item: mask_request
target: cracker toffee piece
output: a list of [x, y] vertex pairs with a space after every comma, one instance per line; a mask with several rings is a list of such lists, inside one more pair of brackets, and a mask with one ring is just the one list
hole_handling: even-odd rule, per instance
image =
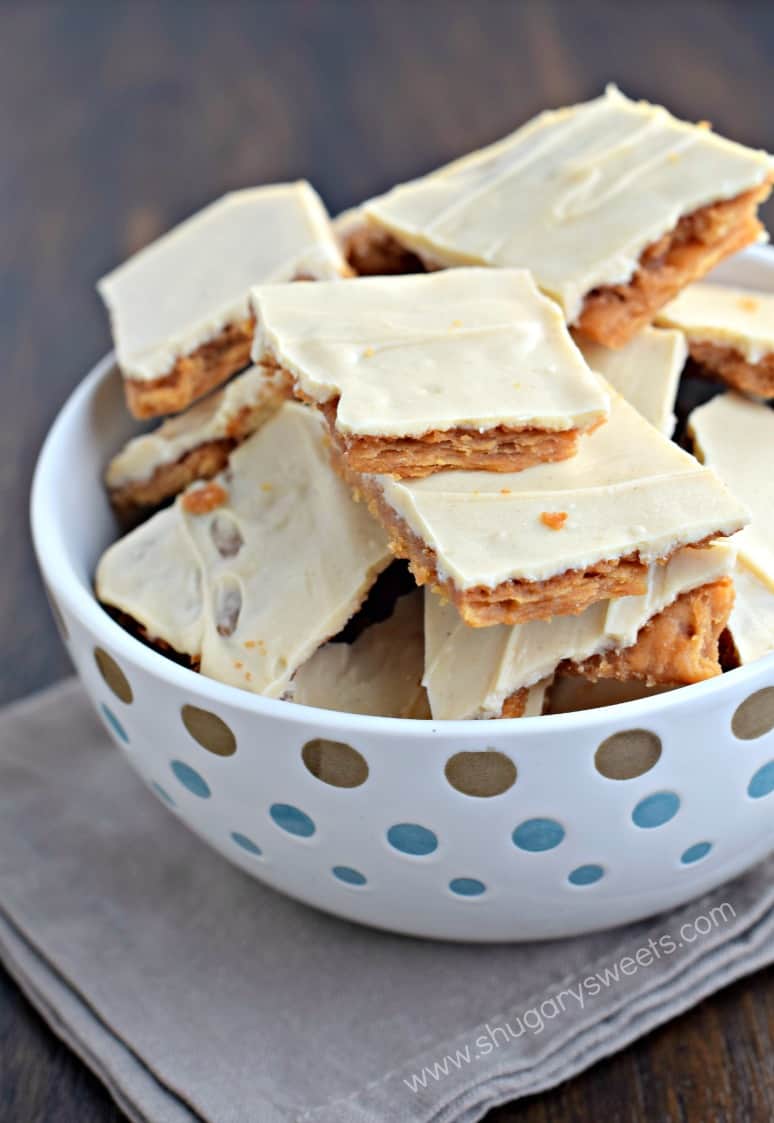
[[596, 601], [646, 592], [648, 565], [669, 558], [678, 548], [736, 532], [746, 521], [746, 509], [707, 468], [662, 436], [611, 388], [611, 419], [581, 445], [577, 456], [557, 464], [543, 464], [512, 475], [460, 471], [439, 473], [422, 480], [397, 481], [385, 476], [357, 476], [350, 481], [388, 531], [395, 554], [407, 558], [418, 584], [428, 584], [454, 603], [466, 623], [478, 627], [577, 614]]
[[675, 425], [674, 407], [680, 376], [688, 354], [687, 344], [681, 332], [646, 327], [622, 348], [613, 349], [578, 338], [579, 346], [589, 366], [604, 377], [641, 415], [667, 437], [671, 436]]
[[732, 387], [763, 398], [774, 398], [774, 293], [752, 291], [712, 284], [696, 284], [689, 286], [659, 313], [658, 322], [681, 331], [686, 335], [691, 356], [703, 372], [726, 383]]
[[540, 462], [564, 459], [575, 454], [579, 434], [596, 427], [607, 418], [608, 396], [572, 341], [557, 305], [539, 293], [525, 270], [456, 269], [428, 275], [366, 278], [353, 285], [263, 286], [252, 289], [251, 301], [256, 323], [253, 359], [286, 373], [299, 397], [316, 403], [326, 416], [334, 442], [350, 470], [390, 474], [397, 478], [419, 478], [450, 467], [512, 473]]
[[469, 264], [529, 267], [538, 285], [561, 304], [567, 321], [592, 339], [609, 346], [620, 346], [654, 318], [656, 311], [690, 282], [706, 274], [717, 262], [756, 240], [761, 231], [755, 208], [769, 193], [774, 164], [769, 156], [717, 136], [707, 127], [679, 121], [661, 107], [630, 100], [610, 85], [604, 95], [587, 103], [541, 114], [506, 138], [364, 204], [363, 211], [379, 238], [386, 234], [436, 268]]
[[232, 454], [227, 470], [207, 484], [195, 484], [165, 509], [110, 547], [99, 561], [96, 577], [97, 598], [157, 648], [184, 656], [205, 675], [257, 693], [280, 698], [299, 666], [345, 625], [390, 557], [383, 534], [364, 509], [353, 502], [345, 485], [329, 467], [322, 422], [313, 411], [296, 403], [286, 403], [275, 416]]
[[112, 505], [120, 516], [130, 518], [160, 505], [197, 479], [208, 479], [225, 468], [231, 451], [269, 419], [287, 397], [287, 389], [274, 372], [254, 366], [233, 378], [228, 384], [195, 403], [182, 413], [169, 418], [155, 430], [132, 439], [110, 462], [104, 476]]
[[425, 604], [426, 655], [424, 680], [434, 719], [483, 718], [523, 715], [529, 688], [550, 678], [560, 667], [591, 678], [637, 679], [650, 684], [695, 682], [719, 673], [718, 640], [734, 599], [730, 578], [735, 552], [730, 544], [721, 543], [702, 548], [686, 548], [678, 551], [666, 565], [653, 564], [649, 569], [646, 593], [594, 604], [579, 615], [532, 622], [512, 627], [468, 628], [451, 606], [426, 593]]
[[305, 279], [328, 279], [352, 274], [341, 255], [322, 201], [308, 183], [301, 181], [238, 191], [227, 194], [153, 242], [101, 280], [97, 287], [109, 311], [118, 362], [124, 376], [127, 401], [131, 412], [140, 419], [178, 411], [248, 364], [253, 328], [248, 302], [250, 284]]
[[371, 625], [351, 644], [336, 642], [325, 644], [298, 670], [287, 693], [289, 699], [301, 704], [350, 713], [409, 718], [429, 718], [430, 714], [422, 679], [424, 659], [423, 603], [421, 590], [414, 591], [397, 599], [392, 615], [385, 621]]
[[771, 488], [774, 477], [774, 412], [767, 406], [728, 391], [695, 410], [689, 417], [688, 428], [697, 455], [716, 472], [751, 511], [751, 523], [737, 536], [738, 555], [734, 578], [736, 593], [735, 605], [729, 621], [729, 630], [739, 663], [746, 664], [774, 650], [774, 516], [772, 512]]

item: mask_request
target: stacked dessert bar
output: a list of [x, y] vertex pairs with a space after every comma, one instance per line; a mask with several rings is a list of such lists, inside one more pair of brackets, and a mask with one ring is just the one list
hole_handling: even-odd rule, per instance
[[[615, 682], [637, 694], [697, 682], [774, 648], [774, 558], [762, 480], [769, 479], [774, 417], [766, 406], [730, 394], [697, 410], [690, 426], [696, 456], [671, 441], [676, 393], [685, 360], [734, 387], [760, 394], [774, 383], [774, 336], [765, 316], [774, 298], [695, 283], [723, 259], [762, 236], [756, 212], [774, 179], [773, 159], [611, 89], [593, 102], [541, 115], [503, 141], [352, 210], [333, 224], [308, 183], [268, 187], [228, 195], [131, 259], [99, 284], [109, 309], [130, 410], [140, 417], [174, 414], [118, 452], [105, 471], [109, 496], [122, 520], [138, 524], [107, 550], [96, 571], [96, 596], [135, 635], [204, 674], [257, 693], [355, 712], [433, 719], [522, 717], [547, 711], [555, 693], [583, 707], [602, 682]], [[418, 589], [394, 599], [380, 574], [397, 557]], [[740, 431], [753, 433], [760, 455], [753, 467], [732, 454]]]

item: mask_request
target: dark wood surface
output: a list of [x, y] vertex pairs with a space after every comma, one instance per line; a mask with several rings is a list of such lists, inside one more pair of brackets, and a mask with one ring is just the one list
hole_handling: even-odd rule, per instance
[[[59, 679], [70, 670], [45, 606], [28, 539], [27, 496], [36, 451], [57, 408], [91, 363], [108, 348], [107, 324], [92, 287], [101, 273], [171, 224], [229, 188], [308, 175], [334, 212], [398, 181], [499, 136], [540, 108], [584, 99], [615, 79], [627, 92], [663, 101], [682, 116], [707, 119], [739, 140], [774, 149], [774, 5], [687, 0], [602, 3], [419, 2], [168, 2], [0, 2], [0, 337], [4, 367], [0, 436], [0, 524], [2, 535], [0, 702]], [[558, 1090], [494, 1112], [491, 1123], [560, 1123], [604, 1119], [608, 1123], [720, 1123], [774, 1120], [774, 975], [769, 971], [732, 988]], [[0, 1120], [4, 1123], [113, 1123], [123, 1118], [94, 1078], [60, 1044], [0, 972]]]

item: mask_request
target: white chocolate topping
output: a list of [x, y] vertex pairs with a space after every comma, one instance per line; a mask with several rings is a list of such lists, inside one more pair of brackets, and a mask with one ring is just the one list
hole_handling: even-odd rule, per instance
[[763, 582], [754, 571], [748, 568], [740, 557], [734, 571], [735, 600], [728, 625], [740, 662], [744, 665], [774, 651], [774, 593], [770, 583]]
[[337, 425], [342, 433], [402, 437], [461, 427], [482, 431], [497, 426], [559, 430], [592, 427], [607, 416], [607, 396], [570, 337], [557, 304], [540, 294], [525, 270], [460, 269], [419, 275], [363, 278], [352, 285], [264, 286], [252, 289], [251, 298], [256, 320], [253, 355], [256, 362], [269, 356], [293, 376], [304, 395], [319, 403], [338, 397]]
[[768, 406], [727, 391], [692, 412], [688, 428], [698, 455], [709, 464], [751, 510], [752, 522], [737, 536], [738, 556], [734, 577], [736, 596], [729, 623], [729, 629], [742, 663], [748, 663], [774, 649], [774, 515], [772, 511], [771, 490], [774, 477], [774, 413]]
[[753, 291], [707, 283], [697, 283], [687, 287], [658, 313], [657, 322], [684, 332], [690, 342], [710, 342], [739, 351], [749, 363], [756, 363], [774, 351], [774, 293]]
[[587, 103], [541, 114], [506, 138], [368, 202], [364, 207], [367, 217], [419, 255], [441, 265], [527, 266], [539, 286], [559, 301], [570, 324], [578, 318], [585, 295], [595, 287], [629, 281], [644, 249], [675, 227], [680, 218], [708, 204], [733, 197], [764, 182], [774, 166], [768, 156], [722, 138], [704, 128], [677, 120], [662, 107], [630, 100], [610, 85], [604, 95]]
[[283, 394], [277, 374], [254, 365], [235, 377], [225, 386], [196, 402], [183, 412], [169, 418], [156, 428], [129, 441], [109, 463], [105, 476], [107, 486], [113, 489], [131, 482], [143, 482], [151, 478], [157, 469], [176, 462], [193, 450], [210, 442], [230, 438], [233, 434], [233, 427], [242, 412], [248, 411], [255, 415], [252, 429], [257, 429], [283, 401]]
[[610, 349], [589, 341], [579, 340], [579, 346], [589, 366], [604, 377], [647, 420], [666, 436], [671, 436], [675, 425], [674, 406], [681, 372], [686, 361], [688, 350], [683, 333], [646, 327], [621, 349]]
[[347, 272], [321, 199], [307, 182], [300, 182], [235, 191], [224, 196], [140, 251], [100, 281], [97, 288], [109, 310], [119, 365], [126, 376], [134, 380], [152, 380], [168, 373], [180, 356], [186, 355], [213, 338], [229, 324], [249, 317], [248, 294], [252, 283], [288, 281], [299, 275], [327, 279]]
[[370, 626], [351, 644], [338, 642], [325, 644], [297, 671], [287, 696], [297, 703], [344, 712], [393, 717], [428, 718], [430, 714], [425, 691], [421, 683], [424, 663], [423, 604], [421, 591], [416, 590], [398, 599], [393, 614], [387, 620]]
[[[440, 580], [450, 579], [461, 590], [480, 585], [492, 588], [509, 579], [541, 581], [562, 573], [636, 553], [646, 564], [669, 555], [679, 547], [720, 534], [732, 534], [747, 522], [746, 510], [709, 469], [661, 435], [611, 388], [611, 419], [583, 442], [576, 456], [558, 463], [538, 465], [517, 473], [445, 471], [420, 480], [394, 480], [386, 476], [370, 477], [382, 492], [384, 499], [435, 554]], [[568, 515], [560, 530], [545, 525], [540, 515], [560, 512]]]
[[737, 538], [740, 561], [774, 592], [774, 517], [772, 511], [772, 482], [774, 478], [774, 413], [768, 406], [728, 391], [693, 411], [689, 419], [688, 428], [697, 456], [706, 464], [711, 467], [751, 513], [751, 522]]
[[542, 716], [546, 707], [547, 694], [552, 684], [552, 677], [549, 676], [528, 688], [527, 695], [524, 706], [522, 717]]
[[121, 610], [143, 626], [151, 639], [165, 642], [177, 651], [200, 659], [204, 675], [257, 693], [281, 697], [297, 668], [347, 622], [390, 557], [383, 532], [329, 466], [322, 420], [307, 407], [287, 402], [267, 424], [232, 453], [228, 469], [204, 488], [223, 487], [226, 500], [207, 514], [192, 514], [187, 508], [188, 497], [202, 486], [194, 484], [175, 502], [110, 547], [99, 562], [96, 577], [97, 596], [103, 603]]
[[564, 659], [580, 661], [596, 654], [632, 646], [645, 623], [683, 593], [730, 574], [736, 553], [730, 544], [720, 543], [706, 547], [681, 549], [664, 565], [654, 564], [649, 569], [647, 594], [595, 603], [579, 615], [531, 622], [511, 627], [470, 628], [463, 623], [454, 607], [428, 592], [425, 597], [425, 625], [426, 647], [424, 680], [434, 719], [490, 718], [500, 716], [504, 702], [513, 693], [551, 676]]
[[367, 224], [367, 219], [362, 205], [357, 205], [340, 212], [331, 219], [332, 230], [340, 247], [344, 250], [350, 237], [364, 228]]

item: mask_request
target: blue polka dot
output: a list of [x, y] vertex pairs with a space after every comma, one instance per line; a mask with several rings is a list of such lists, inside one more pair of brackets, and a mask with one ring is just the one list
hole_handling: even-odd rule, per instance
[[387, 833], [387, 838], [390, 845], [400, 852], [416, 856], [428, 855], [436, 850], [438, 845], [438, 839], [434, 832], [418, 824], [404, 823], [391, 826]]
[[250, 838], [238, 832], [232, 832], [231, 838], [237, 846], [252, 855], [259, 856], [262, 854], [261, 848], [256, 845]]
[[755, 773], [750, 782], [747, 790], [750, 797], [755, 799], [762, 798], [770, 794], [774, 791], [774, 759], [763, 766]]
[[457, 895], [465, 897], [475, 897], [484, 894], [486, 890], [484, 883], [477, 879], [462, 877], [453, 879], [449, 884], [449, 888], [451, 892]]
[[292, 834], [302, 837], [311, 837], [315, 832], [316, 828], [312, 819], [298, 808], [288, 804], [274, 803], [270, 809], [270, 814], [275, 823], [282, 829]]
[[211, 794], [209, 786], [202, 776], [194, 769], [182, 761], [175, 760], [171, 762], [171, 768], [178, 781], [194, 795], [200, 798], [209, 798]]
[[514, 844], [520, 849], [531, 852], [547, 851], [556, 847], [562, 842], [565, 836], [564, 828], [555, 820], [544, 818], [536, 818], [524, 822], [513, 831], [512, 838]]
[[664, 791], [652, 794], [641, 801], [637, 805], [632, 813], [632, 819], [635, 825], [644, 829], [650, 829], [658, 827], [670, 821], [678, 812], [680, 805], [680, 798], [673, 792]]
[[604, 875], [604, 868], [597, 864], [587, 864], [578, 867], [571, 872], [568, 877], [569, 882], [576, 886], [587, 886], [595, 883], [602, 879]]
[[159, 798], [170, 806], [175, 807], [175, 802], [169, 794], [161, 785], [154, 781], [151, 781], [150, 786], [151, 788]]
[[103, 703], [101, 709], [103, 715], [109, 726], [122, 742], [129, 744], [129, 738], [123, 726], [113, 712]]
[[337, 866], [332, 869], [332, 875], [339, 880], [349, 885], [356, 886], [360, 886], [365, 885], [367, 880], [365, 876], [356, 869], [346, 866]]
[[681, 856], [681, 863], [687, 865], [697, 862], [707, 856], [712, 848], [712, 844], [708, 842], [701, 842], [693, 845], [686, 849]]

